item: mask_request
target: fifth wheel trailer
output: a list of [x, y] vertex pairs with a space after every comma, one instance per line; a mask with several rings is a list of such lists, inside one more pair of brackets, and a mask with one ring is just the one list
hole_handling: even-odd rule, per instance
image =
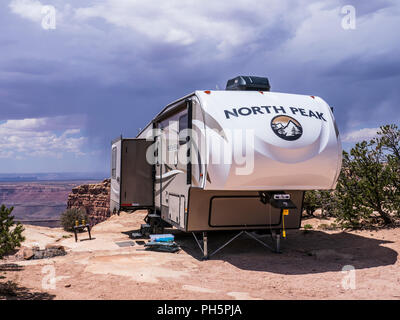
[[[250, 231], [259, 230], [268, 230], [274, 235], [278, 246], [281, 232], [284, 237], [286, 229], [296, 229], [300, 227], [304, 192], [308, 190], [334, 189], [341, 169], [341, 142], [331, 107], [321, 98], [316, 96], [270, 92], [268, 79], [256, 77], [238, 77], [228, 81], [227, 90], [198, 90], [167, 105], [139, 134], [133, 141], [147, 141], [146, 160], [148, 164], [147, 179], [153, 185], [150, 191], [132, 193], [139, 204], [150, 196], [154, 205], [150, 211], [150, 224], [162, 222], [186, 232], [203, 232], [203, 254], [207, 256], [207, 231], [236, 230], [246, 233], [258, 241]], [[144, 162], [142, 149], [141, 155], [127, 165], [136, 167], [136, 161]]]

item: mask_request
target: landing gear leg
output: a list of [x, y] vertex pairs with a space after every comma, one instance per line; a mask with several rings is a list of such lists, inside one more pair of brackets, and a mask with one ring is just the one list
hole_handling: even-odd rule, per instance
[[271, 233], [272, 238], [275, 242], [275, 253], [282, 253], [280, 246], [281, 237], [280, 232], [280, 230], [272, 230]]
[[275, 240], [275, 245], [269, 246], [263, 241], [256, 237], [256, 236], [253, 232], [249, 232], [244, 230], [242, 230], [232, 238], [226, 242], [220, 247], [209, 254], [208, 249], [208, 237], [207, 232], [203, 232], [203, 239], [198, 239], [194, 232], [192, 232], [194, 238], [199, 248], [203, 254], [202, 260], [207, 260], [215, 254], [224, 248], [233, 241], [245, 233], [247, 235], [261, 244], [265, 247], [277, 253], [282, 253], [280, 249], [280, 241], [281, 239], [280, 230], [271, 230], [271, 235], [273, 243]]
[[208, 237], [206, 232], [203, 232], [203, 235], [202, 244], [199, 242], [202, 241], [198, 239], [194, 232], [192, 232], [194, 238], [199, 248], [203, 254], [202, 260], [207, 260], [209, 259], [208, 250]]
[[208, 241], [207, 232], [203, 232], [203, 258], [204, 260], [208, 260]]

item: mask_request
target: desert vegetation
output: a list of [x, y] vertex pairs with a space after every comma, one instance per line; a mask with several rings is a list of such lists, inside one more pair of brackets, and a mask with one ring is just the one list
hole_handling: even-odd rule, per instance
[[398, 225], [400, 221], [400, 131], [396, 124], [381, 126], [376, 137], [370, 140], [357, 143], [349, 152], [343, 151], [343, 161], [341, 173], [335, 190], [331, 191], [306, 191], [304, 202], [304, 212], [311, 217], [319, 208], [323, 217], [335, 217], [338, 225], [343, 228], [355, 228]]
[[65, 231], [73, 231], [76, 223], [77, 220], [80, 225], [82, 221], [88, 222], [88, 216], [85, 209], [81, 208], [70, 208], [63, 212], [61, 216], [61, 224]]
[[20, 246], [25, 239], [22, 235], [22, 233], [24, 230], [23, 226], [18, 222], [14, 222], [14, 218], [12, 215], [13, 207], [7, 208], [5, 205], [1, 205], [0, 210], [0, 259], [5, 255], [11, 252], [16, 248]]

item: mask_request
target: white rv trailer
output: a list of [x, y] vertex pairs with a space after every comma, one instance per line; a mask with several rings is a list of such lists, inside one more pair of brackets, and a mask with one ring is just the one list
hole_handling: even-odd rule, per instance
[[[144, 180], [152, 181], [152, 187], [146, 186], [146, 192], [153, 197], [154, 207], [147, 221], [152, 226], [167, 223], [182, 231], [203, 233], [203, 253], [207, 258], [207, 231], [224, 230], [237, 230], [254, 238], [250, 230], [267, 229], [276, 237], [278, 250], [281, 231], [300, 228], [304, 190], [334, 189], [341, 169], [341, 145], [339, 134], [331, 108], [324, 100], [315, 96], [270, 92], [267, 78], [249, 77], [238, 77], [229, 81], [225, 91], [196, 91], [166, 106], [133, 140], [144, 149], [139, 153], [147, 155], [147, 169], [143, 164], [143, 158], [132, 159], [129, 165], [135, 167], [140, 160], [142, 173], [135, 176], [140, 185]], [[133, 202], [138, 207], [145, 206], [144, 192], [134, 194]], [[195, 235], [196, 242], [200, 245]]]

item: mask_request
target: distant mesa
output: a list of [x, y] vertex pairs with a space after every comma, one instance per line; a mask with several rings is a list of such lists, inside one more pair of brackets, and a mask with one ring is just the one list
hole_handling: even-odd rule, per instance
[[81, 172], [60, 172], [58, 173], [0, 173], [0, 182], [24, 182], [57, 181], [85, 181], [92, 180], [96, 181], [105, 179], [109, 174], [105, 172], [87, 172], [89, 173]]

